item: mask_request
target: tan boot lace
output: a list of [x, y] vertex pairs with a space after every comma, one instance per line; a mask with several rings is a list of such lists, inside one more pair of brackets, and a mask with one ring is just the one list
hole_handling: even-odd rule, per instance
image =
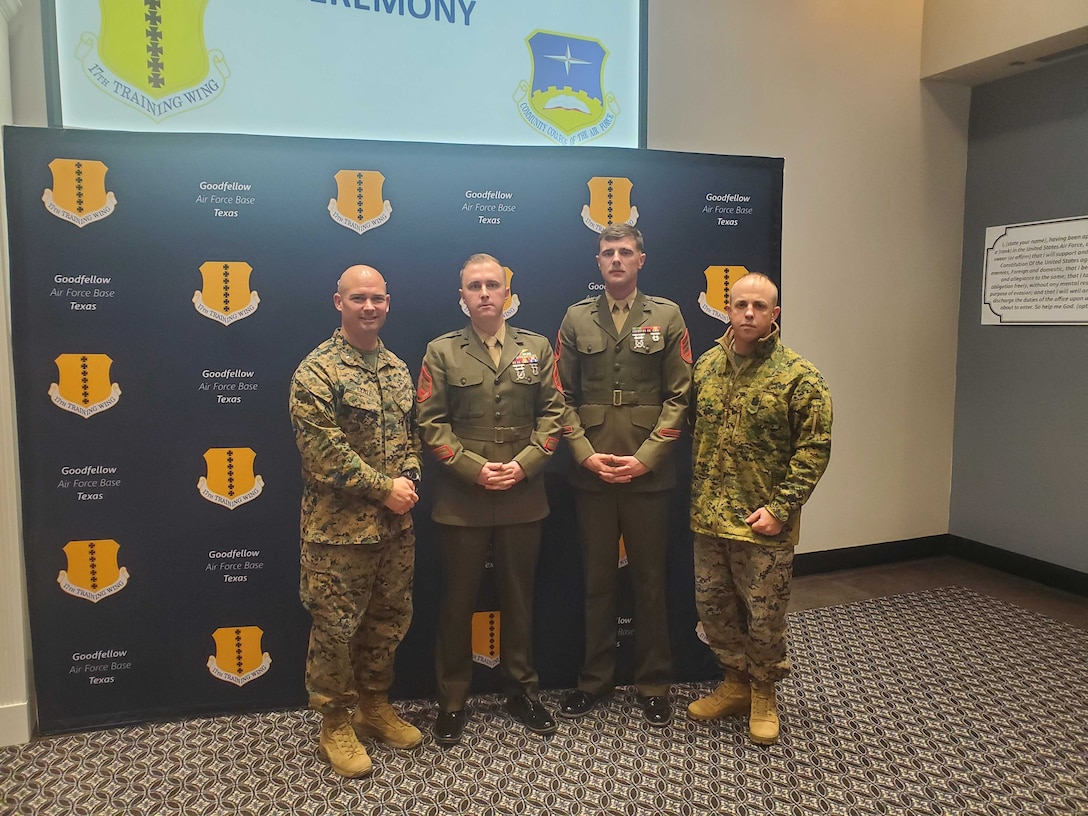
[[356, 737], [349, 723], [342, 723], [329, 732], [329, 736], [335, 744], [340, 752], [349, 757], [359, 756], [364, 752]]
[[776, 701], [774, 686], [754, 685], [752, 697], [752, 714], [753, 718], [765, 719], [776, 713]]

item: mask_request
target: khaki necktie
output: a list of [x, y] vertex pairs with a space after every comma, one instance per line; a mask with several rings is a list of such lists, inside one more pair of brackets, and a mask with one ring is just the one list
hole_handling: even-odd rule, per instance
[[496, 337], [492, 336], [485, 339], [485, 345], [493, 362], [496, 367], [499, 365], [501, 356], [501, 346]]
[[613, 305], [612, 312], [612, 318], [617, 332], [621, 332], [626, 321], [629, 310], [629, 307], [617, 303]]

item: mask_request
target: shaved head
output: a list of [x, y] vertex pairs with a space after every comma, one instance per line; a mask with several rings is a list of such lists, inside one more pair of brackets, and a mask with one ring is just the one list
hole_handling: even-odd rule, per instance
[[761, 273], [755, 272], [751, 272], [740, 278], [733, 284], [732, 289], [745, 288], [749, 285], [755, 285], [763, 287], [766, 292], [771, 296], [771, 307], [778, 305], [778, 288], [770, 278]]
[[346, 269], [338, 280], [337, 291], [342, 297], [350, 289], [363, 285], [379, 284], [385, 291], [386, 283], [384, 277], [375, 268], [365, 265], [355, 265]]
[[732, 335], [733, 348], [738, 354], [747, 355], [755, 349], [760, 341], [770, 336], [775, 327], [775, 321], [780, 313], [780, 308], [777, 304], [778, 292], [776, 285], [765, 275], [758, 273], [750, 273], [741, 278], [730, 287], [727, 309]]
[[333, 296], [334, 305], [341, 314], [343, 335], [351, 345], [363, 350], [372, 350], [378, 346], [378, 333], [384, 324], [388, 312], [390, 300], [384, 278], [375, 268], [364, 265], [355, 265], [346, 269], [338, 279], [337, 291]]

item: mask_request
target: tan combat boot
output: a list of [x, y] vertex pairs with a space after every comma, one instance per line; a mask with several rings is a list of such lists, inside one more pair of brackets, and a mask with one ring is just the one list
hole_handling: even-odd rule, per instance
[[359, 701], [351, 721], [352, 726], [359, 737], [376, 737], [395, 748], [405, 749], [417, 746], [422, 740], [422, 735], [419, 729], [400, 718], [388, 702], [387, 695], [383, 693], [360, 693]]
[[751, 710], [749, 722], [750, 737], [753, 742], [764, 745], [772, 745], [778, 741], [779, 733], [779, 719], [777, 714], [775, 685], [773, 681], [757, 681], [753, 680], [751, 684]]
[[372, 771], [372, 763], [364, 747], [360, 744], [348, 719], [332, 720], [324, 718], [319, 741], [319, 751], [330, 763], [333, 769], [340, 775], [351, 778], [366, 775]]
[[746, 677], [736, 670], [726, 669], [725, 678], [719, 686], [707, 696], [695, 700], [689, 704], [687, 709], [690, 717], [697, 720], [711, 720], [748, 713], [751, 705], [751, 696], [749, 683]]

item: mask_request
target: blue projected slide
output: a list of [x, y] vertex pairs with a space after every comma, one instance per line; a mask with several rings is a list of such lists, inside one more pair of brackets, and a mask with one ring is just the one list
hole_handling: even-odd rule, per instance
[[259, 3], [221, 0], [54, 0], [61, 126], [82, 128], [169, 132], [213, 132], [492, 144], [637, 146], [640, 116], [640, 6], [639, 0], [517, 0], [263, 0]]

